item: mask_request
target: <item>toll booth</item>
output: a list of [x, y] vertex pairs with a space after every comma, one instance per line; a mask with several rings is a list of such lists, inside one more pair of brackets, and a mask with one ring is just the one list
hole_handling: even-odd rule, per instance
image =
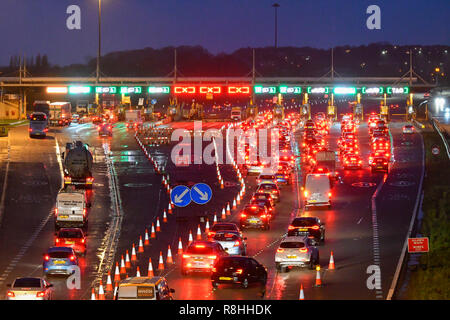
[[391, 121], [390, 120], [389, 106], [385, 105], [382, 100], [380, 107], [380, 116], [387, 122]]
[[327, 110], [327, 115], [329, 119], [330, 120], [334, 121], [337, 120], [337, 114], [336, 110], [337, 110], [336, 106], [332, 105], [328, 105]]
[[363, 105], [360, 103], [356, 103], [353, 107], [353, 115], [355, 120], [359, 120], [360, 122], [364, 121], [363, 110]]
[[311, 108], [309, 103], [305, 103], [307, 104], [303, 104], [300, 108], [300, 117], [305, 120], [310, 119], [311, 119]]
[[252, 106], [248, 106], [246, 109], [246, 118], [255, 118], [258, 114], [258, 107], [253, 105]]
[[284, 107], [280, 105], [275, 105], [273, 109], [274, 119], [275, 121], [275, 119], [279, 120], [283, 120], [285, 118]]

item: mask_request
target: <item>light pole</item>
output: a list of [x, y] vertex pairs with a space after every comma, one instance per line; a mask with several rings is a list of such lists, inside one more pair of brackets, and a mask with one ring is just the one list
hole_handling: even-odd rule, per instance
[[97, 84], [99, 82], [100, 72], [100, 64], [101, 46], [101, 0], [98, 0], [98, 48], [97, 59], [96, 76], [96, 80]]
[[281, 6], [277, 3], [275, 3], [271, 6], [275, 8], [275, 32], [274, 47], [277, 48], [277, 11], [278, 7], [279, 7]]

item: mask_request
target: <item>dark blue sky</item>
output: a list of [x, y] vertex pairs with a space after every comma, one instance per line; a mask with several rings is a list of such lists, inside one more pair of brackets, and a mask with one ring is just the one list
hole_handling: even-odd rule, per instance
[[[274, 45], [274, 9], [270, 6], [276, 1], [270, 0], [102, 0], [102, 53], [121, 50], [183, 45], [200, 45], [215, 53], [230, 52], [242, 47], [261, 47]], [[357, 45], [383, 41], [399, 44], [450, 44], [450, 0], [280, 0], [278, 46], [308, 46], [320, 48], [328, 48], [338, 45]], [[28, 56], [47, 53], [52, 64], [84, 63], [87, 56], [95, 57], [97, 48], [97, 0], [1, 0], [0, 17], [1, 42], [0, 47], [0, 65], [7, 65], [11, 55], [24, 53]], [[70, 31], [66, 27], [66, 7], [74, 3], [81, 7], [81, 30]], [[366, 25], [366, 9], [371, 3], [381, 7], [381, 30], [367, 30]]]

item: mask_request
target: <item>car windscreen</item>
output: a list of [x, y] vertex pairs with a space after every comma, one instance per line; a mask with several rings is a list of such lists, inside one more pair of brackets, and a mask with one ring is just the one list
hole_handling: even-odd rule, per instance
[[15, 280], [13, 288], [23, 288], [30, 287], [37, 288], [41, 287], [41, 284], [40, 279], [34, 278], [23, 278], [19, 279], [16, 279], [16, 282]]
[[219, 268], [232, 268], [230, 267], [237, 268], [242, 268], [246, 266], [247, 262], [245, 259], [238, 259], [234, 258], [228, 259], [230, 258], [226, 259], [220, 259], [217, 264], [216, 267]]
[[58, 252], [53, 252], [49, 253], [49, 257], [52, 258], [66, 259], [70, 257], [71, 255], [71, 253], [69, 252], [64, 252], [58, 251], [60, 252], [56, 251]]
[[316, 220], [314, 219], [295, 219], [292, 223], [292, 224], [294, 227], [303, 226], [309, 227], [310, 226], [314, 226], [316, 224]]
[[273, 180], [274, 178], [274, 176], [272, 175], [260, 175], [260, 179], [262, 179]]
[[205, 245], [192, 245], [194, 246], [189, 246], [186, 252], [190, 254], [209, 254], [213, 253], [213, 250], [211, 246]]
[[305, 247], [305, 244], [302, 242], [298, 242], [290, 241], [288, 242], [282, 242], [280, 245], [281, 248], [301, 248]]
[[58, 236], [60, 238], [82, 238], [82, 235], [80, 231], [76, 231], [62, 230], [64, 231], [59, 231]]
[[214, 237], [214, 240], [219, 241], [235, 241], [239, 240], [239, 236], [237, 234], [231, 233], [216, 233]]

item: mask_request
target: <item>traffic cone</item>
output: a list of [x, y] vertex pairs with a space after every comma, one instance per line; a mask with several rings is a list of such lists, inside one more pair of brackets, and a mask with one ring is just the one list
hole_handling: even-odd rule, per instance
[[241, 197], [240, 199], [240, 194], [238, 194], [237, 197], [237, 202], [238, 206], [240, 203]]
[[170, 191], [170, 186], [168, 185], [166, 185], [166, 190], [167, 194], [171, 195], [170, 194], [171, 190]]
[[118, 262], [116, 262], [115, 272], [114, 277], [114, 281], [116, 282], [120, 281], [120, 274]]
[[121, 261], [120, 274], [125, 274], [126, 272], [126, 268], [123, 255], [121, 257]]
[[169, 201], [168, 209], [168, 213], [171, 214], [172, 214], [172, 206], [170, 202]]
[[151, 238], [156, 238], [155, 227], [154, 228], [154, 223], [152, 223], [151, 234]]
[[151, 258], [149, 258], [148, 273], [147, 277], [148, 276], [149, 277], [153, 277], [154, 275], [152, 263]]
[[165, 261], [169, 264], [173, 264], [173, 259], [172, 257], [170, 245], [169, 244], [168, 249], [167, 260]]
[[137, 266], [136, 277], [141, 277], [139, 266]]
[[111, 276], [110, 271], [108, 271], [107, 281], [106, 286], [106, 291], [110, 292], [111, 291], [113, 290]]
[[230, 207], [228, 202], [227, 204], [226, 211], [227, 216], [228, 215], [232, 214], [231, 213]]
[[142, 240], [142, 236], [140, 236], [139, 239], [138, 253], [142, 253], [144, 252], [144, 248]]
[[166, 223], [167, 223], [167, 217], [166, 210], [164, 210], [163, 215], [163, 222]]
[[328, 269], [330, 270], [334, 270], [335, 268], [334, 258], [333, 255], [333, 251], [331, 251], [330, 259], [329, 264], [329, 265]]
[[178, 250], [178, 254], [182, 255], [181, 254], [183, 253], [183, 249], [182, 245], [181, 236], [179, 239]]
[[105, 300], [105, 295], [101, 279], [100, 281], [99, 288], [98, 300]]
[[92, 288], [91, 296], [91, 300], [97, 300], [96, 297], [95, 290], [96, 289]]
[[222, 179], [220, 179], [220, 188], [223, 189], [224, 189], [224, 184]]
[[164, 270], [164, 265], [162, 251], [160, 251], [160, 255], [159, 259], [158, 270]]
[[215, 213], [214, 217], [213, 224], [217, 223], [217, 216]]
[[322, 283], [320, 275], [320, 266], [317, 266], [316, 269], [316, 276], [315, 285], [313, 286], [317, 287], [321, 287], [322, 285]]
[[200, 225], [198, 225], [197, 234], [197, 240], [201, 240], [201, 230]]
[[190, 230], [188, 242], [189, 244], [193, 242], [193, 239], [192, 230]]
[[303, 300], [305, 299], [304, 296], [303, 286], [301, 283], [300, 291], [299, 300]]
[[146, 246], [150, 245], [148, 231], [148, 229], [145, 229], [145, 233], [144, 244]]
[[133, 242], [132, 248], [131, 261], [135, 262], [137, 261], [137, 257], [135, 248], [135, 244]]
[[205, 233], [209, 233], [209, 221], [207, 218], [206, 220]]
[[128, 268], [126, 269], [131, 268], [130, 257], [129, 259], [129, 254], [128, 250], [126, 250], [125, 265], [126, 268]]
[[156, 226], [156, 231], [159, 232], [161, 231], [159, 219], [159, 217], [157, 217]]
[[221, 219], [223, 220], [227, 219], [226, 218], [225, 208], [222, 209], [222, 214]]
[[235, 210], [237, 206], [236, 203], [236, 199], [233, 200], [232, 209]]

